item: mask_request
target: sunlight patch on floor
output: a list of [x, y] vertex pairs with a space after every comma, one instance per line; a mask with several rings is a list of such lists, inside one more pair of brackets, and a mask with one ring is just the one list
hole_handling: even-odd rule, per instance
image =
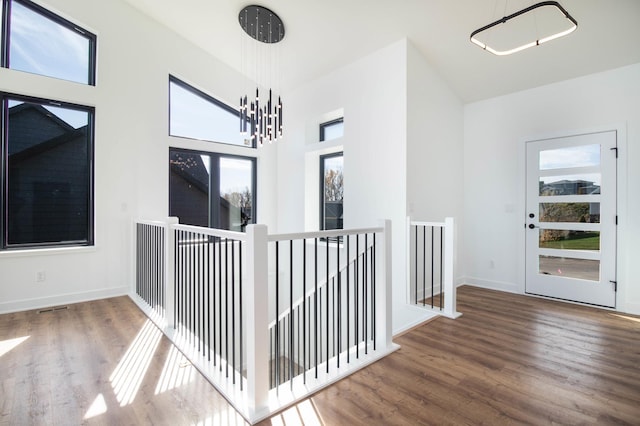
[[102, 393], [100, 393], [95, 399], [93, 403], [92, 403], [84, 417], [85, 420], [103, 414], [107, 412], [107, 407], [106, 402]]
[[194, 424], [196, 426], [216, 426], [220, 425], [233, 426], [249, 426], [249, 424], [234, 408], [229, 405], [228, 407], [221, 412], [209, 417]]
[[311, 400], [307, 399], [293, 406], [270, 419], [272, 426], [303, 425], [307, 426], [324, 425], [318, 412]]
[[174, 346], [172, 345], [170, 349], [157, 385], [155, 391], [155, 395], [157, 395], [164, 392], [187, 384], [193, 381], [196, 376], [196, 370], [186, 357]]
[[628, 320], [635, 322], [640, 323], [640, 317], [636, 317], [612, 313], [611, 315], [616, 317]]
[[132, 403], [143, 380], [158, 345], [161, 339], [162, 335], [161, 331], [148, 319], [109, 378], [118, 402], [123, 406]]
[[7, 353], [22, 343], [30, 337], [31, 336], [25, 336], [23, 337], [22, 337], [11, 339], [0, 341], [0, 357]]

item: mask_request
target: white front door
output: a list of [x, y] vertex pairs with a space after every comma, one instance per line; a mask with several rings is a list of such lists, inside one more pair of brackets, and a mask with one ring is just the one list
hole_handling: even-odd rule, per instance
[[602, 306], [616, 307], [616, 168], [617, 148], [615, 131], [604, 132], [526, 142], [527, 165], [526, 192], [526, 272], [525, 289], [527, 293]]

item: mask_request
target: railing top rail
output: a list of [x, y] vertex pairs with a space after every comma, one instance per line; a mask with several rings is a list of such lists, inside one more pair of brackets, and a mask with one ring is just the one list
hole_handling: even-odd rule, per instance
[[168, 225], [167, 222], [158, 220], [150, 220], [136, 219], [135, 222], [137, 224], [151, 225], [154, 226], [165, 227]]
[[277, 234], [272, 234], [268, 236], [268, 242], [306, 239], [325, 238], [330, 238], [348, 235], [353, 235], [369, 233], [379, 233], [384, 232], [384, 227], [376, 227], [374, 228], [344, 229], [321, 231], [299, 233]]
[[211, 236], [216, 237], [231, 239], [241, 241], [246, 241], [247, 237], [245, 233], [241, 232], [224, 230], [220, 229], [213, 228], [209, 228], [187, 225], [178, 224], [173, 226], [174, 229], [184, 231], [202, 234]]
[[443, 222], [430, 222], [414, 221], [410, 221], [410, 225], [415, 226], [422, 226], [441, 227], [445, 227], [447, 223]]

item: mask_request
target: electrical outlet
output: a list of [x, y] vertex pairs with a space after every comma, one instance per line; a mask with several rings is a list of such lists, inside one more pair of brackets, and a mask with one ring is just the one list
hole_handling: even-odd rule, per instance
[[46, 273], [43, 271], [40, 271], [36, 272], [36, 281], [37, 283], [41, 283], [46, 281]]

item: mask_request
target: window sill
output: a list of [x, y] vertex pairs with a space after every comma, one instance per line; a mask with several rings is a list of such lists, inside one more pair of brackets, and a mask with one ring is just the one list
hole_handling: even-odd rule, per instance
[[48, 256], [54, 256], [75, 254], [92, 253], [97, 251], [95, 244], [94, 246], [85, 246], [63, 247], [42, 248], [34, 249], [35, 248], [24, 249], [6, 250], [0, 251], [0, 259], [8, 258], [23, 257]]

